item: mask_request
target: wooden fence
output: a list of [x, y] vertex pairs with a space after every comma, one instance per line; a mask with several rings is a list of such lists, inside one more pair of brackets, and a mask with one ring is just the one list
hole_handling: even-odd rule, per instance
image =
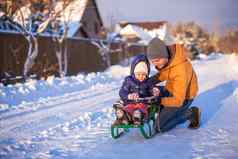
[[[20, 80], [23, 74], [24, 65], [28, 49], [28, 44], [25, 38], [21, 34], [13, 33], [0, 33], [0, 78], [2, 82], [7, 83], [13, 83]], [[91, 44], [90, 40], [84, 39], [78, 39], [67, 39], [68, 64], [67, 75], [75, 75], [81, 72], [87, 73], [92, 72], [97, 72], [105, 70], [106, 68], [97, 47]], [[35, 60], [35, 63], [28, 73], [33, 74], [38, 78], [45, 78], [50, 75], [59, 76], [59, 65], [56, 56], [55, 43], [51, 37], [43, 36], [38, 36], [39, 51], [38, 55]], [[110, 56], [111, 65], [116, 64], [122, 60], [129, 57], [141, 52], [145, 52], [145, 47], [141, 46], [135, 46], [125, 47], [125, 45], [121, 43], [113, 43], [112, 48], [117, 49], [121, 48], [121, 51], [111, 53]]]

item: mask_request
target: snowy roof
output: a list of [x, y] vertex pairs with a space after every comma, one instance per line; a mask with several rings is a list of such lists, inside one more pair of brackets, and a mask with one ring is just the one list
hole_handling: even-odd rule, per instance
[[4, 14], [0, 16], [0, 29], [2, 33], [2, 31], [5, 32], [10, 32], [14, 31], [19, 32], [23, 32], [24, 30], [20, 24], [14, 21], [6, 15]]
[[[66, 22], [68, 29], [68, 36], [70, 37], [74, 36], [74, 35], [80, 27], [81, 25], [80, 20], [81, 22], [82, 17], [87, 5], [88, 0], [73, 0], [65, 7], [64, 8], [64, 3], [61, 1], [57, 1], [53, 10], [51, 14], [45, 21], [48, 25], [48, 20], [49, 18], [56, 17], [56, 18], [59, 22], [62, 28], [63, 27]], [[22, 13], [24, 18], [24, 22], [27, 23], [27, 21], [31, 15], [32, 14], [29, 8], [30, 8], [30, 5], [26, 5], [26, 6], [21, 7], [19, 11], [18, 10], [14, 16], [14, 21], [19, 22], [17, 23], [23, 24], [21, 17], [21, 11]]]
[[167, 45], [170, 45], [174, 43], [174, 39], [168, 32], [166, 23], [165, 23], [158, 28], [153, 29], [149, 30], [144, 28], [146, 27], [141, 27], [136, 24], [131, 23], [133, 24], [128, 24], [123, 28], [121, 28], [121, 30], [119, 32], [121, 36], [128, 37], [128, 38], [137, 37], [141, 39], [140, 43], [147, 44], [148, 44], [151, 39], [155, 37], [157, 37], [164, 41]]
[[[23, 25], [23, 20], [24, 20], [24, 23], [26, 23], [29, 18], [31, 14], [31, 12], [29, 8], [30, 8], [30, 5], [28, 4], [22, 7], [17, 11], [16, 12], [13, 16], [13, 20], [18, 23], [22, 25]], [[22, 20], [22, 17], [25, 18]]]
[[143, 29], [152, 30], [160, 28], [164, 25], [168, 23], [169, 22], [163, 21], [147, 21], [133, 22], [121, 21], [123, 22], [119, 22], [120, 27], [124, 27], [130, 24], [131, 25], [133, 25], [143, 28]]
[[141, 40], [150, 41], [152, 37], [146, 32], [141, 28], [137, 26], [133, 25], [129, 25], [131, 24], [128, 25], [124, 28], [121, 29], [120, 34], [122, 36], [130, 38], [137, 37], [141, 39]]
[[88, 0], [74, 0], [68, 4], [66, 8], [63, 8], [63, 2], [58, 2], [56, 6], [55, 7], [55, 13], [60, 12], [59, 17], [58, 15], [57, 20], [59, 20], [62, 26], [63, 24], [64, 26], [64, 22], [66, 22], [68, 26], [68, 36], [71, 37], [75, 34], [80, 27], [81, 25], [80, 21], [81, 21], [84, 11], [85, 11]]

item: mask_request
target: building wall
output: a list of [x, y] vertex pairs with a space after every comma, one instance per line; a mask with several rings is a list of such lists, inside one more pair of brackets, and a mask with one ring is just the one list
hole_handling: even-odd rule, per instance
[[[98, 33], [100, 32], [102, 26], [102, 22], [99, 13], [97, 11], [97, 7], [94, 1], [93, 0], [89, 0], [86, 8], [81, 21], [82, 25], [82, 29], [87, 33], [88, 37], [94, 38], [98, 37]], [[76, 34], [77, 37], [82, 36], [82, 33], [80, 33], [81, 31], [79, 30]]]

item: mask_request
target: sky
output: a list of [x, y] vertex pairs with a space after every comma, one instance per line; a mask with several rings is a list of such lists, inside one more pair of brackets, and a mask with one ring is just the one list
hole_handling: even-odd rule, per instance
[[238, 0], [96, 0], [98, 5], [99, 10], [105, 25], [105, 26], [109, 26], [113, 23], [120, 21], [156, 21], [165, 20], [171, 23], [181, 22], [194, 21], [205, 27], [209, 31], [216, 29], [222, 30], [230, 28], [238, 27]]

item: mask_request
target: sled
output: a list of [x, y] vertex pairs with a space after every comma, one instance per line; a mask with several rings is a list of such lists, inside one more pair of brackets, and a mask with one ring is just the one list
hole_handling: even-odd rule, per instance
[[148, 119], [143, 123], [139, 125], [131, 124], [123, 124], [111, 125], [111, 134], [112, 138], [116, 139], [120, 137], [124, 134], [130, 131], [129, 130], [129, 129], [134, 128], [139, 129], [140, 132], [142, 136], [146, 139], [148, 139], [152, 137], [156, 134], [156, 128], [155, 130], [156, 125], [155, 121], [156, 119], [158, 106], [157, 106], [155, 101], [156, 97], [149, 97], [145, 98], [140, 98], [135, 102], [139, 102], [146, 101], [148, 104], [148, 109], [147, 107], [148, 113]]

